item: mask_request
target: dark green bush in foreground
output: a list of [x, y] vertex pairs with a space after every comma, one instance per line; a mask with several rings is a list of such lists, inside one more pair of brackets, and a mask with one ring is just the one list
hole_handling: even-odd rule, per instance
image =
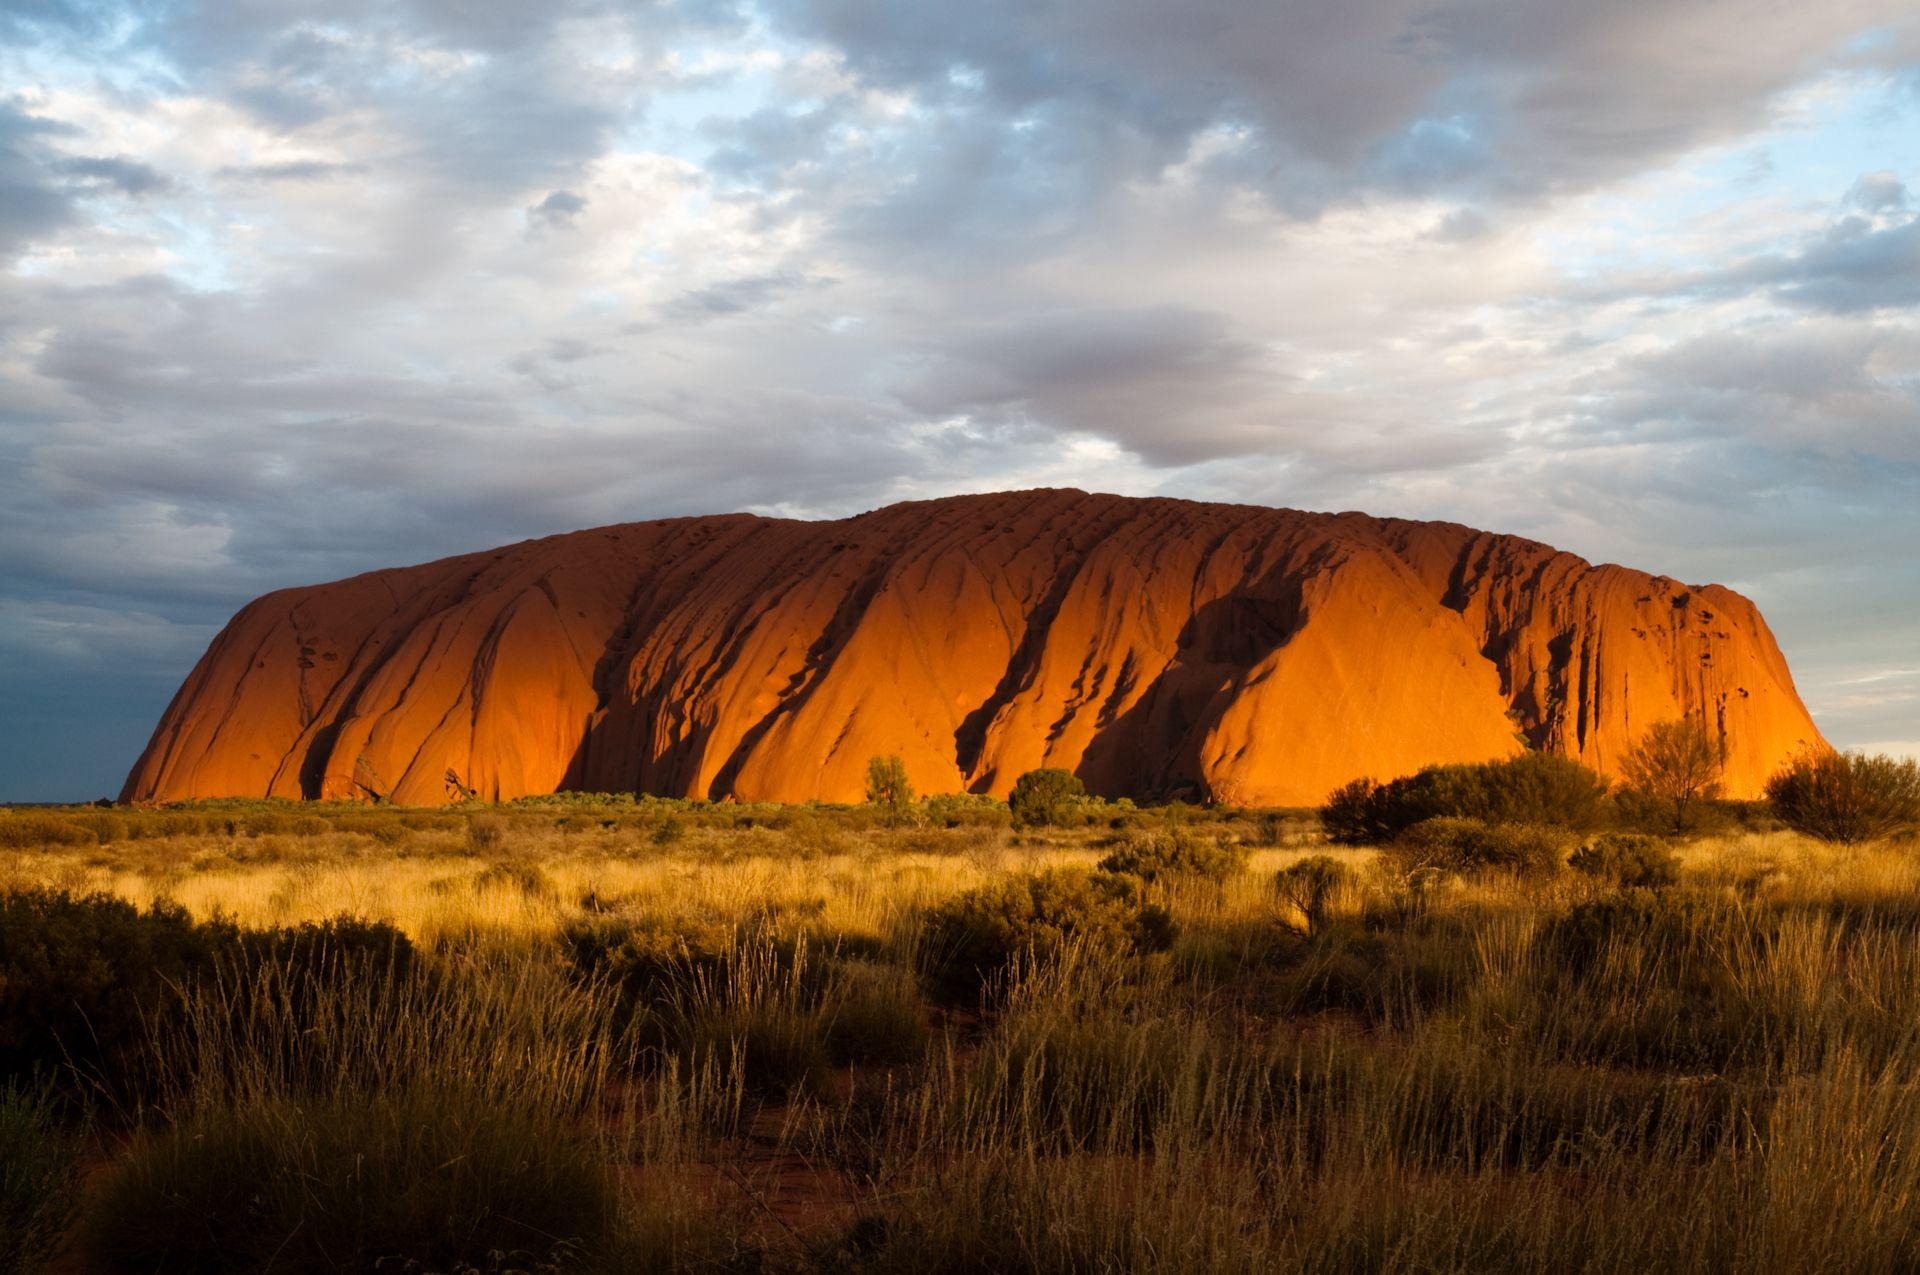
[[377, 960], [403, 974], [411, 967], [413, 948], [404, 935], [389, 925], [346, 917], [293, 927], [248, 931], [224, 922], [198, 922], [178, 905], [158, 901], [144, 911], [117, 896], [45, 890], [0, 893], [0, 1081], [37, 1074], [66, 1083], [106, 1087], [124, 1098], [132, 1059], [145, 1037], [147, 1016], [164, 1010], [185, 988], [224, 971], [245, 986], [246, 973], [270, 962], [287, 973], [324, 978], [358, 961]]
[[932, 990], [946, 999], [963, 1002], [973, 998], [1023, 954], [1050, 957], [1071, 940], [1088, 946], [1136, 953], [1163, 950], [1172, 942], [1173, 923], [1165, 909], [1145, 901], [1139, 882], [1130, 877], [1059, 869], [1004, 879], [960, 894], [931, 910], [926, 918], [921, 967]]
[[237, 951], [240, 935], [234, 926], [197, 924], [183, 908], [159, 901], [144, 912], [125, 900], [102, 894], [75, 896], [62, 891], [34, 890], [0, 894], [0, 1080], [37, 1073], [95, 1080], [116, 1069], [141, 1036], [143, 1010], [162, 1007], [179, 986], [213, 969], [220, 953]]

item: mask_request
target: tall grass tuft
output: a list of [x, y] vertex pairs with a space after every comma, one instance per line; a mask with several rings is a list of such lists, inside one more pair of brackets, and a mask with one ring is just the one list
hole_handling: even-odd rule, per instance
[[150, 1046], [165, 1122], [138, 1140], [95, 1194], [82, 1229], [83, 1251], [102, 1269], [338, 1270], [411, 1263], [414, 1269], [483, 1268], [495, 1253], [559, 1269], [594, 1267], [618, 1253], [626, 1241], [624, 1206], [611, 1167], [611, 1149], [598, 1127], [618, 1049], [604, 997], [568, 983], [542, 961], [492, 955], [417, 976], [384, 961], [359, 958], [322, 981], [300, 964], [271, 965], [189, 989], [179, 1017], [155, 1022]]

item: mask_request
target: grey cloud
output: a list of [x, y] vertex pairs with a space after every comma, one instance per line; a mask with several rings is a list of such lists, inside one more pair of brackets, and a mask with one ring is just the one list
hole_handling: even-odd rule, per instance
[[794, 0], [773, 10], [794, 32], [830, 40], [869, 83], [912, 91], [946, 115], [980, 117], [1002, 130], [1022, 129], [1024, 147], [1053, 145], [1062, 153], [1110, 152], [1115, 138], [1133, 136], [1132, 171], [1149, 176], [1180, 158], [1199, 131], [1221, 125], [1247, 125], [1245, 176], [1258, 179], [1280, 206], [1309, 213], [1328, 199], [1378, 186], [1417, 192], [1467, 188], [1505, 199], [1585, 186], [1751, 125], [1776, 93], [1837, 57], [1856, 31], [1877, 21], [1901, 36], [1884, 42], [1888, 58], [1908, 54], [1916, 19], [1898, 1], [1779, 10], [1750, 0], [1689, 0], [1669, 5], [1597, 5], [1571, 0], [1522, 5], [1453, 0], [1327, 6], [1302, 2], [1249, 6], [1229, 0], [1170, 6], [1152, 0], [1004, 2], [960, 8], [873, 0]]
[[952, 333], [918, 360], [923, 366], [901, 378], [893, 391], [913, 412], [935, 419], [963, 416], [991, 425], [1021, 424], [1108, 437], [1154, 463], [1173, 464], [1284, 445], [1290, 424], [1274, 401], [1285, 380], [1260, 345], [1239, 334], [1219, 316], [1172, 306], [1118, 312], [1079, 310], [1025, 316]]
[[1481, 210], [1471, 207], [1463, 207], [1452, 211], [1445, 215], [1429, 234], [1430, 238], [1443, 243], [1455, 244], [1470, 243], [1494, 233], [1495, 226], [1492, 220]]
[[1920, 357], [1894, 355], [1892, 373], [1875, 365], [1883, 360], [1886, 337], [1871, 326], [1841, 321], [1812, 321], [1780, 328], [1700, 336], [1618, 366], [1586, 390], [1603, 392], [1606, 406], [1597, 425], [1629, 436], [1648, 433], [1683, 440], [1702, 436], [1736, 438], [1794, 456], [1802, 466], [1819, 456], [1836, 465], [1920, 466], [1920, 376]]
[[267, 183], [280, 182], [317, 182], [364, 173], [367, 166], [363, 164], [308, 160], [244, 165], [229, 165], [216, 169], [214, 175], [219, 178], [249, 182]]
[[140, 196], [172, 188], [171, 180], [147, 164], [124, 157], [91, 156], [62, 158], [52, 163], [53, 172], [74, 179], [83, 186], [110, 187], [130, 196]]
[[12, 253], [29, 241], [70, 223], [74, 214], [67, 187], [51, 178], [44, 138], [71, 130], [57, 122], [27, 113], [4, 101], [0, 101], [0, 259]]
[[1859, 178], [1841, 201], [1842, 215], [1820, 230], [1806, 235], [1790, 249], [1757, 255], [1730, 265], [1686, 272], [1664, 272], [1610, 279], [1582, 291], [1590, 301], [1611, 301], [1631, 297], [1659, 298], [1690, 295], [1714, 300], [1762, 293], [1791, 306], [1843, 315], [1906, 309], [1920, 303], [1920, 211], [1910, 211], [1906, 187], [1889, 173], [1868, 173]]
[[530, 224], [554, 228], [569, 226], [578, 215], [586, 209], [587, 201], [576, 193], [564, 189], [549, 192], [542, 200], [528, 207], [527, 214]]
[[1842, 220], [1831, 231], [1797, 255], [1768, 268], [1782, 298], [1794, 303], [1842, 313], [1889, 308], [1904, 308], [1920, 304], [1920, 214], [1896, 224], [1879, 227], [1854, 216]]
[[1869, 215], [1905, 211], [1909, 205], [1909, 193], [1905, 185], [1893, 171], [1881, 170], [1863, 174], [1856, 180], [1843, 201], [1845, 205], [1855, 208]]
[[664, 319], [679, 322], [698, 322], [746, 313], [760, 309], [794, 292], [824, 286], [826, 281], [813, 279], [791, 272], [731, 279], [682, 293], [664, 306]]
[[710, 170], [723, 177], [741, 181], [756, 181], [783, 176], [793, 165], [823, 157], [830, 132], [839, 123], [844, 104], [835, 104], [797, 111], [767, 106], [739, 119], [717, 119], [705, 121], [704, 130], [718, 144], [707, 165]]

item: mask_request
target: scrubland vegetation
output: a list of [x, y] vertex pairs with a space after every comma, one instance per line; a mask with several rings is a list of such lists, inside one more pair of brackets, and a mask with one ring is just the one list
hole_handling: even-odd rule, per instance
[[800, 808], [576, 796], [442, 810], [211, 802], [173, 809], [0, 810], [0, 1271], [759, 1271], [1905, 1271], [1920, 1263], [1920, 880], [1909, 767], [1856, 758], [1777, 783], [1774, 806], [1608, 787], [1566, 762], [1534, 757], [1343, 789], [1324, 812], [1159, 808], [1089, 800], [1057, 772], [1026, 782], [1016, 803], [912, 794], [893, 767], [875, 765], [868, 805]]

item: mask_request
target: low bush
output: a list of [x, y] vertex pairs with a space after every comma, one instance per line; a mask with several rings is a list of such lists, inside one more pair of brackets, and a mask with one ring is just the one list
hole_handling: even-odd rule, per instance
[[1026, 772], [1017, 779], [1008, 800], [1013, 825], [1020, 828], [1063, 826], [1077, 821], [1085, 794], [1084, 784], [1071, 771], [1055, 768], [1044, 768]]
[[1502, 762], [1434, 766], [1384, 784], [1368, 779], [1356, 780], [1335, 790], [1321, 810], [1322, 821], [1329, 838], [1339, 844], [1382, 845], [1417, 823], [1440, 817], [1470, 819], [1489, 824], [1518, 824], [1586, 830], [1602, 826], [1608, 818], [1607, 780], [1577, 762], [1555, 755], [1529, 752]]
[[969, 890], [932, 909], [927, 915], [920, 954], [922, 971], [935, 993], [951, 1001], [973, 1000], [1017, 958], [1029, 953], [1045, 959], [1071, 940], [1090, 947], [1139, 953], [1162, 950], [1171, 944], [1174, 923], [1165, 909], [1145, 901], [1139, 880], [1129, 877], [1056, 868], [1042, 873], [1007, 878]]
[[1549, 876], [1560, 868], [1566, 837], [1556, 829], [1519, 825], [1491, 824], [1478, 819], [1444, 816], [1427, 819], [1402, 831], [1382, 852], [1382, 863], [1402, 878], [1426, 868], [1464, 876], [1504, 873], [1533, 877]]
[[493, 814], [480, 813], [472, 816], [466, 821], [465, 835], [468, 848], [475, 854], [486, 855], [498, 853], [504, 845], [507, 837], [507, 827], [504, 820]]
[[93, 828], [77, 820], [50, 815], [15, 812], [0, 813], [0, 849], [27, 849], [51, 846], [95, 845], [99, 839]]
[[1765, 793], [1776, 814], [1787, 826], [1818, 839], [1849, 845], [1891, 836], [1920, 824], [1920, 763], [1885, 756], [1827, 751], [1800, 756], [1770, 778]]
[[553, 881], [544, 870], [535, 864], [517, 861], [503, 861], [492, 864], [477, 874], [473, 882], [477, 890], [499, 889], [513, 891], [532, 899], [555, 897], [557, 891]]
[[61, 1125], [52, 1093], [0, 1085], [0, 1275], [37, 1270], [56, 1253], [63, 1240], [77, 1201], [77, 1168], [82, 1139]]
[[[1675, 806], [1671, 800], [1629, 789], [1616, 792], [1610, 800], [1613, 826], [1621, 830], [1659, 836], [1675, 836]], [[1753, 812], [1740, 802], [1715, 798], [1694, 800], [1687, 805], [1679, 822], [1681, 835], [1696, 837], [1726, 834], [1755, 823]]]
[[1134, 833], [1123, 838], [1121, 845], [1098, 862], [1099, 871], [1136, 877], [1147, 882], [1187, 879], [1223, 882], [1244, 869], [1247, 856], [1245, 850], [1224, 838], [1205, 838], [1184, 827], [1172, 825], [1150, 833]]
[[577, 978], [605, 981], [615, 989], [627, 1011], [660, 1009], [695, 984], [718, 986], [726, 981], [729, 956], [737, 941], [735, 928], [717, 923], [673, 922], [651, 917], [630, 918], [600, 915], [574, 922], [560, 931], [561, 950]]
[[926, 797], [922, 804], [926, 823], [938, 828], [1006, 828], [1012, 821], [1008, 805], [985, 795], [967, 794], [937, 794]]
[[1284, 903], [1300, 913], [1305, 932], [1312, 937], [1324, 930], [1332, 902], [1337, 893], [1351, 882], [1354, 874], [1348, 866], [1328, 855], [1315, 855], [1301, 860], [1279, 871], [1274, 882], [1276, 892]]
[[1675, 884], [1679, 878], [1680, 860], [1662, 839], [1649, 835], [1629, 833], [1610, 833], [1600, 836], [1573, 853], [1568, 862], [1570, 867], [1581, 874], [1601, 879], [1623, 888], [1659, 889]]

